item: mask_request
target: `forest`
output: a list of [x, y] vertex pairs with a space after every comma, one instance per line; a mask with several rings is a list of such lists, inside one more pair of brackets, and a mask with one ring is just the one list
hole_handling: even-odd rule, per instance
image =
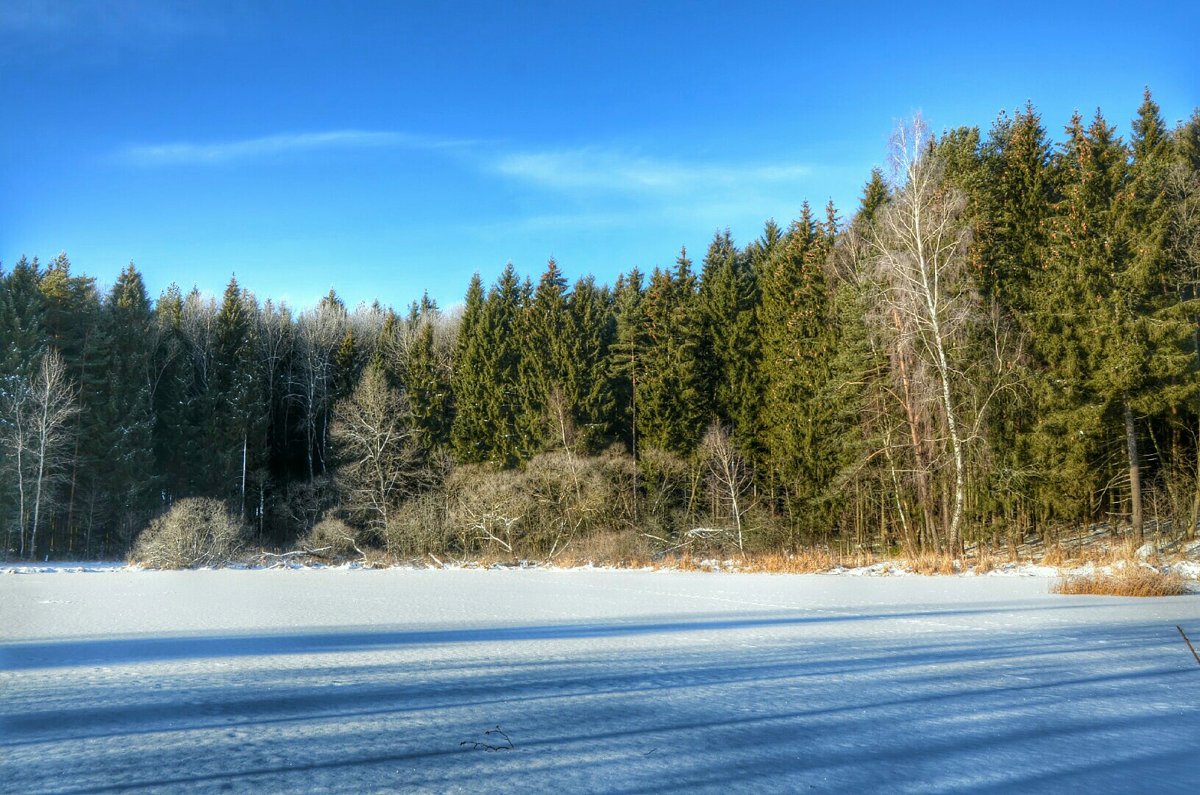
[[507, 266], [491, 284], [476, 274], [452, 313], [425, 296], [398, 310], [377, 303], [348, 308], [334, 292], [302, 311], [250, 294], [232, 277], [220, 298], [172, 286], [154, 299], [131, 263], [104, 293], [61, 254], [47, 263], [25, 258], [0, 271], [0, 515], [6, 558], [107, 558], [125, 555], [142, 529], [186, 498], [220, 500], [256, 548], [370, 548], [399, 559], [427, 554], [552, 559], [565, 552], [616, 561], [695, 549], [731, 554], [786, 553], [814, 546], [909, 554], [1010, 546], [1033, 534], [1049, 540], [1097, 524], [1130, 535], [1193, 536], [1200, 516], [1200, 113], [1168, 125], [1148, 90], [1123, 139], [1101, 113], [1073, 116], [1055, 139], [1032, 104], [981, 129], [929, 130], [919, 118], [897, 128], [886, 167], [870, 172], [854, 209], [803, 205], [786, 227], [769, 219], [757, 239], [740, 244], [720, 230], [700, 258], [683, 249], [671, 266], [626, 270], [610, 285], [586, 276], [570, 285], [553, 259], [536, 279]]

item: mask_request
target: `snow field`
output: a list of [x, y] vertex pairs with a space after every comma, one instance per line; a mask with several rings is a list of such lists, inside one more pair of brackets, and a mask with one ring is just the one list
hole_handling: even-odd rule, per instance
[[1192, 792], [1200, 769], [1200, 670], [1174, 626], [1200, 640], [1200, 596], [1147, 600], [1049, 595], [1046, 578], [877, 578], [610, 571], [324, 570], [26, 573], [0, 577], [0, 788], [15, 792], [152, 791], [604, 791], [988, 791]]

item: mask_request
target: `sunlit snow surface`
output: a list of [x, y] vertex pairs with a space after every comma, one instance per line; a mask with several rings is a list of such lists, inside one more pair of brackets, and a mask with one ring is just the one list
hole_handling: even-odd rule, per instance
[[1200, 596], [1146, 600], [1049, 595], [1047, 578], [773, 576], [634, 571], [312, 570], [150, 572], [86, 570], [0, 574], [0, 790], [15, 792], [149, 791], [465, 791], [480, 792], [849, 791], [1194, 792], [1200, 769], [1200, 669], [1175, 627], [1200, 640]]

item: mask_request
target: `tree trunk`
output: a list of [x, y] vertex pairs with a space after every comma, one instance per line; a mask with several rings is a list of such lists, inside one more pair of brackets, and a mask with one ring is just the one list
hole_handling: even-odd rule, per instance
[[44, 398], [42, 408], [42, 421], [40, 427], [38, 457], [38, 468], [35, 486], [35, 494], [32, 521], [30, 532], [29, 559], [33, 559], [35, 551], [36, 534], [39, 522], [42, 491], [45, 469], [46, 450], [48, 441], [50, 404], [51, 399], [49, 386], [47, 384], [47, 392]]
[[247, 462], [247, 457], [248, 437], [244, 434], [243, 443], [243, 449], [241, 473], [241, 488], [240, 517], [244, 523], [245, 520], [245, 502], [246, 484]]
[[[926, 459], [920, 426], [920, 419], [915, 403], [911, 382], [908, 373], [905, 354], [901, 351], [896, 357], [901, 380], [903, 396], [903, 406], [913, 448], [915, 465], [915, 475], [919, 503], [923, 513], [925, 535], [933, 539], [935, 548], [939, 548], [938, 536], [934, 531], [934, 524], [929, 483], [930, 466], [926, 465]], [[894, 324], [899, 333], [902, 329], [902, 324], [898, 313], [893, 311], [892, 315]]]
[[1139, 544], [1144, 540], [1143, 521], [1143, 515], [1138, 448], [1133, 412], [1129, 400], [1125, 399], [1123, 406], [1127, 451], [1129, 463], [1130, 494], [1131, 502], [1131, 527], [1134, 538]]

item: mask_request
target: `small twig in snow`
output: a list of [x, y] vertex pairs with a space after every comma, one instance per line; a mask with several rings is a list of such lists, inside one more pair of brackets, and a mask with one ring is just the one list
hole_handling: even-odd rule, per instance
[[1189, 649], [1196, 659], [1198, 664], [1200, 664], [1200, 655], [1193, 646], [1190, 640], [1182, 628], [1183, 627], [1177, 625], [1177, 629], [1185, 641]]

